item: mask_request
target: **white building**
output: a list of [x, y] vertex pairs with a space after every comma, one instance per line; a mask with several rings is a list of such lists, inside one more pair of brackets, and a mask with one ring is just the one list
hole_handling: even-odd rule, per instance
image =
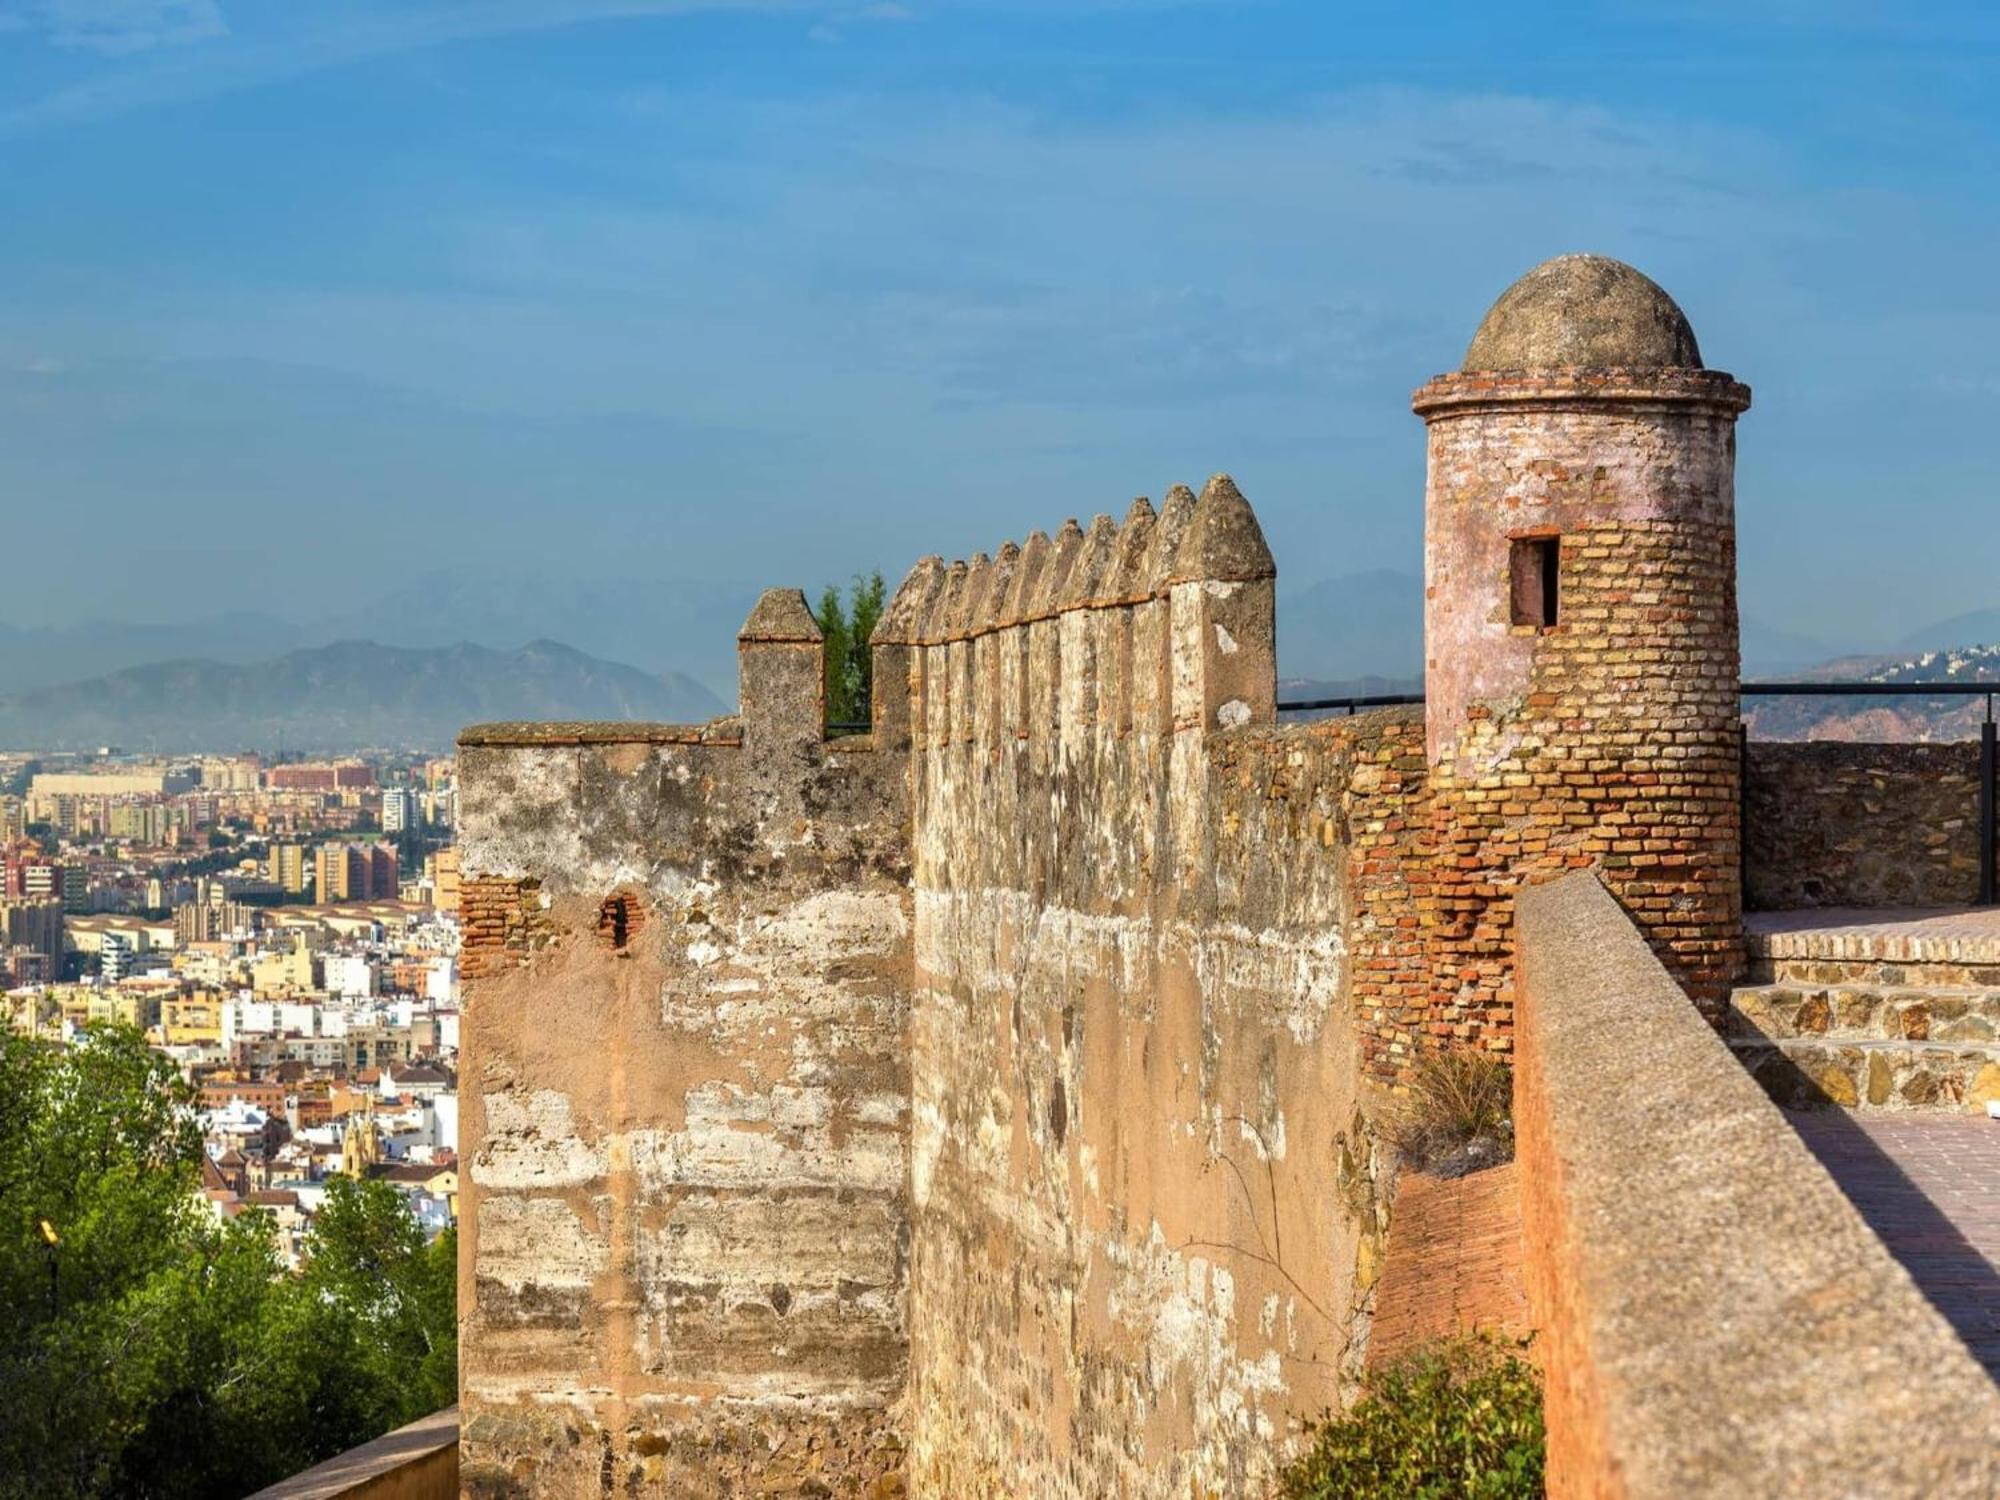
[[423, 812], [421, 797], [416, 790], [404, 788], [388, 788], [382, 792], [382, 826], [384, 831], [390, 833], [419, 830], [422, 826]]
[[328, 955], [323, 960], [323, 985], [330, 994], [346, 998], [365, 998], [377, 994], [377, 967], [372, 960], [360, 955]]

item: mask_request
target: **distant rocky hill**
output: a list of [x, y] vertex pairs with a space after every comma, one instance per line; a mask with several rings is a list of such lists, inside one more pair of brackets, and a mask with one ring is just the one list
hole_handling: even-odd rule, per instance
[[0, 696], [0, 747], [70, 750], [110, 742], [135, 750], [171, 753], [242, 748], [338, 751], [370, 747], [422, 749], [447, 747], [464, 724], [505, 719], [587, 719], [701, 722], [728, 710], [712, 693], [680, 673], [656, 676], [543, 639], [512, 651], [462, 644], [433, 648], [399, 648], [352, 640], [248, 664], [196, 659], [155, 662], [83, 680]]
[[[1888, 696], [1761, 698], [1750, 696], [1743, 704], [1753, 737], [1786, 740], [1818, 739], [1869, 742], [1945, 741], [1976, 738], [1985, 712], [1985, 699], [1971, 696], [1935, 698]], [[2000, 644], [1929, 651], [1904, 659], [1852, 658], [1824, 665], [1802, 679], [1863, 683], [1962, 682], [2000, 682]]]

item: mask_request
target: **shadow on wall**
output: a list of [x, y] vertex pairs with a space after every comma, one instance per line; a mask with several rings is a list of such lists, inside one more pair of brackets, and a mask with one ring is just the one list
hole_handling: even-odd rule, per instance
[[[1868, 1224], [1990, 1375], [2000, 1385], [2000, 1271], [1892, 1156], [1803, 1069], [1772, 1046], [1772, 1056], [1759, 1064], [1756, 1077], [1783, 1109], [1797, 1133]], [[1983, 1123], [1949, 1114], [1930, 1117], [1946, 1127]], [[1904, 1116], [1914, 1125], [1922, 1116]]]

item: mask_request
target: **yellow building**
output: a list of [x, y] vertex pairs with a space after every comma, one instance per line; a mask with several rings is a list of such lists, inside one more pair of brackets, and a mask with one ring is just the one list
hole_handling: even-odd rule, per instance
[[296, 844], [273, 844], [267, 852], [265, 877], [282, 887], [288, 894], [300, 894], [305, 892], [309, 867], [304, 846]]
[[435, 886], [434, 903], [436, 910], [444, 914], [457, 916], [460, 906], [460, 858], [457, 846], [451, 845], [438, 850], [433, 857]]
[[89, 988], [65, 991], [60, 1000], [63, 1016], [77, 1026], [115, 1024], [146, 1030], [158, 1025], [162, 1016], [163, 998], [159, 993]]
[[291, 951], [268, 954], [256, 960], [251, 971], [253, 993], [260, 997], [306, 993], [314, 989], [314, 977], [312, 953], [303, 935], [297, 935]]
[[186, 1045], [221, 1044], [223, 1002], [213, 994], [161, 1001], [157, 1032], [159, 1044], [167, 1046]]

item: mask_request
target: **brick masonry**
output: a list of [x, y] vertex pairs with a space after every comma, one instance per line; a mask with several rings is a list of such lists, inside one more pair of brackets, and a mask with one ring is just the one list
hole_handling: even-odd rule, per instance
[[1525, 1357], [1534, 1357], [1531, 1316], [1526, 1293], [1517, 1166], [1512, 1162], [1458, 1179], [1443, 1179], [1410, 1172], [1399, 1177], [1385, 1263], [1370, 1328], [1367, 1361], [1372, 1368], [1387, 1364], [1429, 1340], [1481, 1333], [1524, 1342]]
[[[1414, 398], [1430, 434], [1426, 515], [1426, 681], [1434, 853], [1430, 1032], [1506, 1048], [1512, 1020], [1512, 891], [1575, 868], [1597, 867], [1677, 979], [1714, 1014], [1741, 966], [1740, 801], [1733, 467], [1735, 418], [1750, 402], [1748, 389], [1719, 371], [1659, 369], [1557, 373], [1467, 373], [1433, 379]], [[1516, 541], [1551, 538], [1559, 552], [1558, 615], [1553, 623], [1519, 623], [1510, 573]]]

